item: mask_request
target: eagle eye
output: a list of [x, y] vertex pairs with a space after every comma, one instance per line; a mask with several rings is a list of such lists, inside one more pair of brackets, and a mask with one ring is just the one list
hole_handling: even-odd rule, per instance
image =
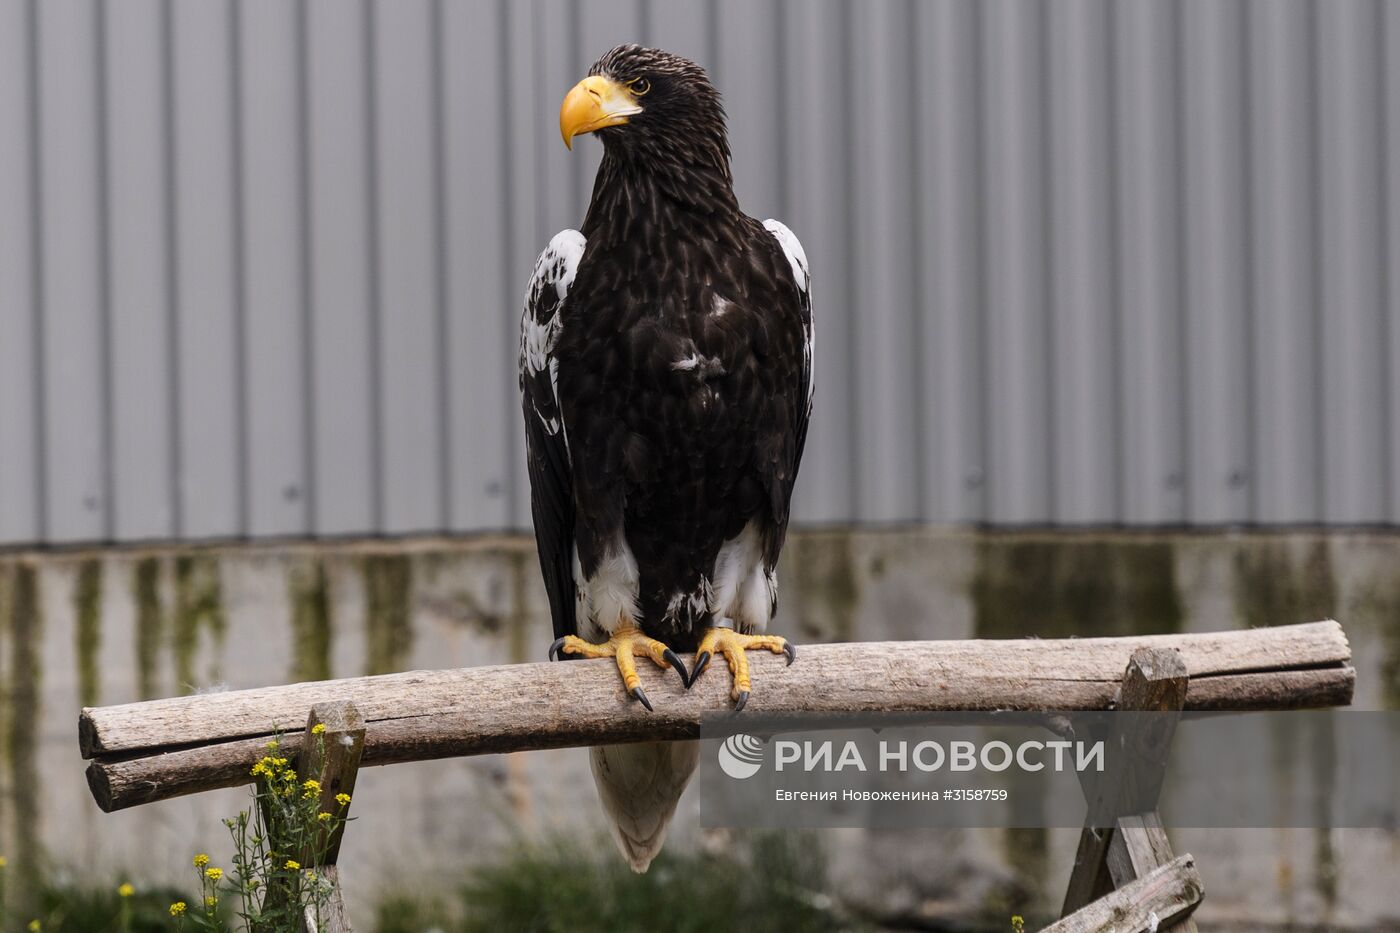
[[626, 83], [635, 97], [639, 97], [643, 96], [649, 92], [651, 88], [650, 82], [645, 77], [638, 77]]

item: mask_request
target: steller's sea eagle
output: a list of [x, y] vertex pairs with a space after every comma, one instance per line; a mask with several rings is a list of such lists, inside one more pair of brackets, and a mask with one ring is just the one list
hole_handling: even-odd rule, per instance
[[[778, 565], [811, 408], [813, 353], [808, 267], [801, 244], [783, 223], [744, 215], [733, 192], [725, 117], [718, 93], [701, 66], [665, 51], [624, 44], [604, 54], [562, 102], [559, 125], [567, 147], [580, 134], [596, 133], [605, 148], [582, 229], [559, 232], [538, 259], [523, 305], [520, 369], [535, 534], [556, 637], [549, 656], [613, 657], [629, 696], [652, 709], [635, 671], [635, 654], [677, 671], [688, 688], [720, 653], [732, 671], [735, 708], [742, 709], [752, 691], [745, 648], [796, 654], [791, 644], [764, 631], [776, 608]], [[620, 847], [634, 869], [643, 872], [661, 846], [668, 822], [697, 761], [696, 743], [666, 743], [592, 748], [593, 773]], [[690, 675], [676, 651], [696, 652]]]

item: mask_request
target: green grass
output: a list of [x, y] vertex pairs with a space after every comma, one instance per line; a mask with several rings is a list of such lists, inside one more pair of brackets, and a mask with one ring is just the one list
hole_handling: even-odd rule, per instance
[[503, 861], [476, 869], [462, 891], [464, 917], [459, 933], [483, 933], [502, 930], [535, 933], [650, 930], [664, 929], [682, 933], [703, 933], [742, 929], [749, 933], [814, 933], [852, 928], [837, 914], [826, 891], [826, 865], [819, 846], [800, 834], [748, 833], [740, 835], [733, 851], [720, 855], [663, 852], [645, 875], [634, 875], [606, 840], [586, 848], [568, 840], [523, 847]]
[[380, 900], [373, 929], [380, 933], [619, 933], [662, 930], [689, 933], [743, 930], [747, 933], [821, 933], [858, 928], [828, 896], [825, 859], [818, 838], [806, 833], [734, 833], [732, 844], [716, 853], [664, 851], [644, 876], [632, 873], [607, 838], [554, 838], [541, 842], [522, 842], [496, 860], [476, 866], [451, 899], [398, 895]]
[[23, 915], [15, 911], [7, 919], [7, 931], [25, 931], [31, 920], [39, 920], [43, 933], [171, 933], [174, 927], [168, 909], [171, 902], [190, 898], [187, 894], [171, 887], [147, 888], [138, 885], [136, 893], [128, 898], [121, 898], [117, 892], [118, 882], [104, 885], [77, 883], [50, 883], [33, 897]]
[[[537, 843], [519, 843], [500, 859], [474, 867], [455, 891], [383, 895], [368, 916], [357, 917], [357, 929], [379, 933], [617, 933], [664, 930], [680, 933], [711, 933], [741, 929], [748, 933], [822, 933], [859, 928], [828, 897], [826, 863], [819, 840], [808, 833], [734, 833], [732, 845], [716, 854], [664, 851], [644, 876], [632, 873], [607, 839], [554, 839]], [[8, 931], [22, 932], [30, 918], [40, 919], [44, 933], [173, 933], [175, 926], [167, 910], [174, 900], [195, 901], [190, 892], [137, 885], [133, 897], [120, 898], [115, 880], [109, 884], [51, 884], [39, 895], [29, 916], [11, 916]]]

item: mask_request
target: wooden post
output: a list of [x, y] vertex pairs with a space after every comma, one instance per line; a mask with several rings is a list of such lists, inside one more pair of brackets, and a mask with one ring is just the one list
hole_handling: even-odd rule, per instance
[[1189, 915], [1200, 902], [1203, 890], [1200, 877], [1190, 855], [1184, 855], [1155, 869], [1141, 878], [1130, 882], [1042, 930], [1041, 933], [1156, 933], [1160, 930], [1184, 928], [1183, 923], [1190, 923]]
[[[1109, 747], [1125, 751], [1099, 780], [1085, 786], [1090, 813], [1081, 836], [1061, 915], [1067, 918], [1093, 901], [1140, 878], [1173, 861], [1173, 853], [1155, 810], [1165, 772], [1166, 758], [1186, 696], [1188, 673], [1178, 653], [1169, 649], [1155, 648], [1135, 650], [1125, 673], [1117, 710], [1177, 714], [1154, 717], [1143, 727], [1143, 722], [1113, 722], [1106, 737]], [[1188, 917], [1169, 929], [1195, 933], [1195, 923]], [[1130, 802], [1147, 809], [1130, 815], [1121, 815]], [[1111, 829], [1101, 826], [1105, 817], [1118, 817]]]
[[[335, 800], [339, 794], [352, 795], [365, 743], [366, 726], [363, 717], [353, 703], [346, 701], [314, 704], [308, 717], [306, 738], [298, 759], [298, 774], [315, 777], [321, 786], [319, 810], [339, 815], [341, 820], [336, 828], [320, 834], [316, 842], [303, 853], [303, 864], [313, 865], [332, 886], [331, 898], [318, 920], [314, 908], [307, 908], [304, 924], [307, 933], [353, 933], [345, 912], [341, 886], [336, 865], [350, 804], [342, 805]], [[317, 726], [324, 726], [324, 731], [318, 735]]]
[[[365, 743], [366, 726], [360, 713], [350, 701], [317, 704], [312, 707], [307, 724], [307, 736], [298, 759], [297, 773], [304, 778], [315, 778], [320, 784], [320, 810], [348, 818], [349, 805], [342, 807], [335, 799], [340, 794], [352, 795]], [[302, 853], [301, 863], [327, 866], [336, 864], [344, 828], [343, 821], [333, 833], [320, 835], [315, 846]], [[317, 726], [325, 726], [324, 733], [318, 736], [315, 732]], [[324, 856], [318, 859], [318, 850], [324, 850]]]
[[[366, 730], [363, 718], [352, 702], [341, 701], [315, 704], [311, 709], [295, 766], [298, 777], [303, 780], [314, 779], [321, 785], [318, 810], [335, 814], [343, 819], [348, 818], [349, 806], [338, 803], [335, 798], [341, 794], [352, 795], [364, 747]], [[331, 898], [318, 918], [314, 907], [308, 907], [302, 923], [306, 933], [352, 933], [344, 908], [342, 893], [336, 863], [345, 826], [343, 821], [333, 830], [325, 829], [295, 857], [306, 869], [313, 869], [332, 886]], [[324, 730], [318, 734], [316, 728], [324, 725]]]

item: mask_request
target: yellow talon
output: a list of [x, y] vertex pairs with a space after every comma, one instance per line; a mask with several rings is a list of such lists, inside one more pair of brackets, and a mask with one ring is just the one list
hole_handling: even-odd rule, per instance
[[635, 663], [635, 654], [639, 651], [647, 656], [662, 669], [675, 667], [685, 685], [689, 686], [689, 678], [685, 667], [678, 656], [665, 644], [646, 635], [630, 623], [623, 623], [617, 628], [606, 642], [599, 644], [591, 643], [573, 635], [567, 635], [555, 641], [550, 647], [549, 656], [551, 660], [565, 654], [588, 658], [614, 658], [628, 694], [641, 702], [649, 712], [654, 708], [641, 686]]
[[750, 669], [746, 651], [764, 649], [787, 656], [787, 664], [792, 664], [796, 657], [796, 649], [781, 636], [769, 635], [746, 635], [727, 628], [710, 628], [702, 638], [698, 646], [694, 669], [688, 684], [693, 685], [708, 666], [714, 654], [718, 652], [724, 656], [733, 679], [731, 698], [736, 701], [736, 711], [744, 709], [751, 692]]

